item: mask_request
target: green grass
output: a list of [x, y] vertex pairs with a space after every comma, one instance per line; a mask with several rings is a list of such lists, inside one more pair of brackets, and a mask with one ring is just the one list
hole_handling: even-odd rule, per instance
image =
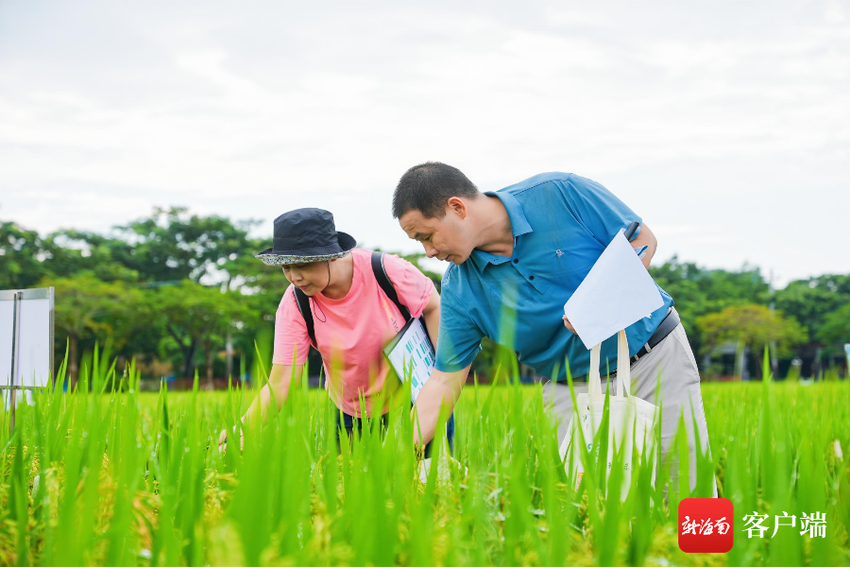
[[[565, 475], [554, 427], [543, 408], [538, 386], [467, 387], [457, 410], [455, 458], [468, 470], [452, 469], [448, 479], [438, 479], [437, 467], [422, 485], [411, 440], [413, 425], [403, 408], [392, 408], [389, 431], [382, 435], [375, 424], [339, 451], [335, 439], [335, 410], [324, 391], [299, 389], [265, 427], [246, 424], [244, 451], [216, 451], [219, 429], [234, 425], [255, 392], [247, 391], [141, 394], [132, 368], [120, 381], [121, 392], [102, 392], [113, 371], [99, 366], [76, 394], [44, 393], [18, 411], [16, 432], [9, 438], [7, 415], [0, 436], [0, 564], [79, 565], [517, 565], [612, 564], [647, 565], [847, 565], [850, 499], [850, 384], [703, 384], [712, 456], [699, 463], [697, 496], [705, 496], [716, 477], [721, 495], [732, 499], [735, 509], [735, 546], [729, 554], [689, 555], [678, 550], [676, 526], [678, 500], [692, 494], [665, 486], [666, 471], [652, 488], [649, 469], [636, 467], [626, 502], [605, 496], [618, 494], [619, 479], [606, 479], [591, 462], [579, 487]], [[827, 514], [827, 539], [810, 539], [789, 528], [771, 538], [747, 540], [741, 517], [753, 511], [771, 514], [768, 536], [773, 532], [772, 515], [784, 511], [796, 515], [817, 510]], [[836, 456], [836, 441], [848, 456]]]

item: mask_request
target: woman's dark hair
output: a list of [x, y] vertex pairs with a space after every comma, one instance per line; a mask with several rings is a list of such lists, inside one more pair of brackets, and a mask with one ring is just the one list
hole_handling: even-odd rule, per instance
[[458, 169], [440, 162], [427, 162], [410, 168], [401, 178], [394, 192], [393, 201], [393, 218], [399, 218], [410, 210], [419, 210], [425, 218], [442, 218], [445, 214], [447, 200], [452, 197], [476, 198], [479, 194], [478, 188]]

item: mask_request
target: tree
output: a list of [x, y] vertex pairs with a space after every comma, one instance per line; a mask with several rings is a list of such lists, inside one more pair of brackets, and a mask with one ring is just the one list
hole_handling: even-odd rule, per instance
[[[184, 208], [155, 208], [152, 214], [103, 234], [65, 229], [42, 237], [11, 222], [0, 222], [0, 289], [57, 285], [57, 329], [73, 338], [72, 370], [76, 380], [80, 350], [88, 349], [92, 341], [110, 336], [117, 355], [151, 360], [164, 355], [172, 359], [183, 376], [192, 376], [196, 364], [205, 365], [207, 378], [212, 378], [216, 355], [224, 344], [234, 344], [253, 358], [253, 343], [259, 330], [271, 330], [278, 305], [288, 283], [278, 267], [265, 266], [253, 256], [269, 245], [271, 238], [252, 238], [248, 234], [255, 221], [236, 222], [225, 217], [192, 215]], [[735, 312], [723, 312], [732, 307], [765, 306], [773, 300], [778, 310], [810, 329], [809, 340], [798, 352], [802, 357], [804, 368], [824, 355], [838, 354], [845, 333], [846, 305], [850, 304], [850, 275], [827, 275], [794, 282], [771, 297], [768, 285], [757, 268], [745, 265], [740, 271], [712, 270], [674, 259], [650, 269], [652, 276], [674, 299], [696, 353], [709, 353], [720, 339], [723, 321], [702, 318], [713, 313], [725, 313], [720, 319], [745, 317]], [[425, 254], [400, 255], [418, 267], [440, 288], [441, 275], [423, 267]], [[480, 371], [503, 355], [487, 343], [474, 368]], [[753, 346], [764, 339], [754, 336]]]
[[850, 302], [825, 317], [824, 322], [818, 331], [817, 336], [820, 341], [825, 345], [843, 349], [843, 344], [850, 343]]
[[842, 351], [837, 345], [824, 340], [822, 329], [839, 309], [850, 302], [850, 275], [824, 275], [817, 277], [792, 282], [784, 289], [776, 292], [776, 307], [789, 315], [794, 317], [812, 331], [810, 341], [803, 346], [803, 356], [813, 359], [815, 367], [811, 371], [812, 376], [817, 373], [816, 368], [820, 364], [821, 352], [838, 356]]
[[769, 297], [769, 286], [758, 269], [745, 265], [740, 272], [733, 272], [700, 268], [694, 263], [681, 263], [676, 256], [662, 265], [650, 267], [650, 272], [657, 283], [673, 298], [693, 348], [696, 353], [704, 351], [704, 339], [697, 323], [698, 318], [710, 313], [718, 312], [730, 306], [740, 306], [750, 304], [768, 305]]
[[178, 285], [159, 287], [153, 295], [152, 307], [158, 316], [158, 323], [162, 325], [181, 352], [183, 362], [181, 372], [183, 377], [190, 377], [194, 375], [194, 359], [199, 347], [206, 355], [206, 379], [211, 387], [213, 376], [213, 366], [215, 354], [224, 344], [224, 336], [228, 330], [243, 326], [245, 321], [252, 319], [252, 314], [246, 303], [240, 300], [241, 294], [228, 291], [222, 291], [217, 287], [207, 287], [185, 279]]
[[221, 264], [221, 268], [228, 277], [221, 286], [226, 290], [235, 292], [240, 291], [243, 295], [242, 301], [247, 303], [259, 318], [272, 320], [283, 295], [289, 283], [283, 274], [280, 266], [267, 266], [253, 255], [270, 245], [262, 240], [250, 240], [246, 251]]
[[185, 208], [172, 207], [168, 209], [156, 208], [150, 218], [138, 220], [126, 226], [115, 227], [123, 241], [112, 249], [112, 258], [124, 266], [138, 272], [142, 280], [161, 282], [177, 282], [187, 279], [199, 282], [203, 279], [208, 284], [230, 281], [234, 275], [222, 273], [224, 264], [246, 254], [253, 255], [255, 244], [247, 237], [247, 231], [257, 222], [247, 221], [235, 224], [225, 217], [214, 216], [202, 217], [195, 215], [189, 216]]
[[143, 319], [139, 317], [140, 293], [121, 282], [106, 283], [101, 281], [90, 273], [83, 273], [75, 277], [42, 280], [41, 286], [53, 286], [55, 290], [55, 307], [54, 324], [56, 329], [67, 334], [69, 350], [69, 368], [72, 389], [77, 380], [79, 359], [78, 345], [80, 340], [87, 335], [99, 336], [104, 339], [112, 339], [119, 345], [128, 341], [132, 336], [134, 326], [143, 324]]
[[44, 254], [43, 243], [37, 232], [23, 229], [13, 222], [0, 222], [0, 289], [19, 289], [32, 287], [48, 274], [42, 262]]
[[114, 251], [127, 247], [127, 243], [119, 239], [84, 231], [68, 230], [61, 230], [48, 235], [44, 240], [45, 259], [43, 265], [54, 277], [70, 277], [82, 272], [86, 272], [105, 282], [121, 281], [136, 282], [140, 279], [138, 272], [125, 266], [116, 260]]
[[774, 342], [780, 354], [787, 354], [793, 346], [803, 343], [807, 340], [807, 331], [793, 318], [783, 316], [781, 312], [771, 310], [765, 306], [751, 304], [740, 306], [731, 306], [719, 312], [701, 316], [696, 322], [705, 340], [705, 350], [709, 352], [730, 341], [737, 343], [740, 348], [748, 347], [757, 352]]

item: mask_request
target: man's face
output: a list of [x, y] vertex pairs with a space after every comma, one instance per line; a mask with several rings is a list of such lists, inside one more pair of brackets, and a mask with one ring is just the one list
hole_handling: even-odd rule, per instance
[[474, 247], [468, 237], [466, 210], [462, 203], [459, 208], [450, 204], [446, 209], [445, 215], [441, 218], [425, 218], [419, 210], [409, 210], [398, 219], [401, 227], [410, 238], [419, 241], [428, 257], [451, 261], [455, 264], [461, 264], [466, 261]]
[[286, 265], [281, 266], [283, 273], [289, 282], [298, 288], [306, 295], [311, 297], [323, 291], [328, 285], [329, 278], [328, 265], [326, 261]]

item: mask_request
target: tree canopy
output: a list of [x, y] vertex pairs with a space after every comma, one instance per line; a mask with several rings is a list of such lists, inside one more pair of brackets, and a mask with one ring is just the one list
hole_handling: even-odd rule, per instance
[[[197, 371], [209, 380], [227, 375], [225, 346], [231, 344], [238, 368], [252, 369], [256, 340], [272, 333], [275, 312], [288, 283], [279, 269], [263, 265], [253, 257], [272, 240], [249, 235], [257, 221], [234, 221], [222, 216], [193, 214], [183, 207], [155, 208], [151, 215], [116, 227], [104, 234], [66, 229], [42, 236], [11, 221], [0, 222], [0, 289], [52, 286], [56, 287], [56, 360], [62, 360], [67, 341], [71, 349], [71, 367], [74, 375], [83, 352], [92, 352], [95, 342], [110, 342], [113, 352], [126, 359], [136, 358], [152, 379], [166, 373], [189, 378]], [[742, 342], [759, 353], [764, 343], [776, 343], [783, 358], [800, 357], [809, 361], [839, 361], [843, 343], [850, 342], [850, 275], [827, 275], [796, 281], [773, 293], [758, 267], [746, 266], [737, 271], [706, 268], [674, 258], [649, 270], [657, 282], [673, 297], [696, 353], [708, 355], [724, 342]], [[488, 344], [473, 366], [478, 373], [491, 374], [493, 365], [505, 363], [506, 353]], [[441, 275], [423, 268], [424, 254], [402, 255], [418, 267], [440, 287]], [[267, 350], [269, 340], [258, 341]]]

